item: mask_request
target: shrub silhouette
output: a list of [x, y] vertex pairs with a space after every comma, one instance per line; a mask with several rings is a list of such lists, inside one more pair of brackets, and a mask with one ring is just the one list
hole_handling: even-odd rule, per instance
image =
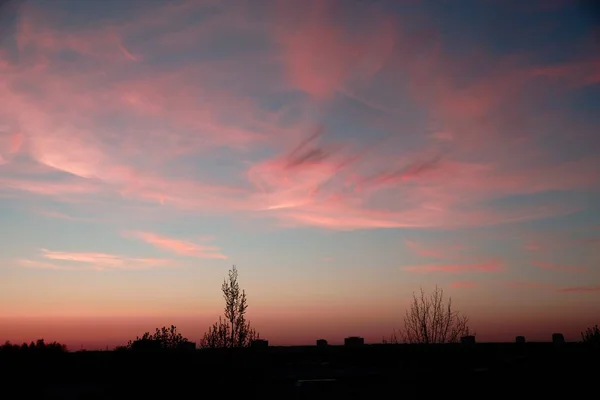
[[224, 316], [220, 317], [218, 321], [210, 327], [200, 342], [200, 346], [204, 348], [224, 348], [249, 347], [253, 340], [258, 339], [259, 335], [245, 318], [245, 314], [248, 306], [245, 291], [239, 287], [237, 270], [235, 266], [228, 272], [228, 278], [223, 281], [222, 288], [223, 296], [225, 300]]
[[600, 329], [598, 325], [596, 325], [592, 327], [588, 327], [585, 332], [581, 332], [581, 336], [584, 343], [596, 345], [600, 345]]
[[[146, 341], [155, 341], [160, 344], [160, 348], [167, 349], [175, 349], [179, 348], [182, 344], [188, 342], [188, 339], [182, 336], [182, 334], [178, 332], [176, 326], [172, 325], [169, 327], [156, 328], [155, 333], [151, 335], [149, 332], [145, 332], [141, 337], [136, 337], [135, 341], [129, 341], [125, 348], [131, 349], [135, 342]], [[118, 350], [122, 350], [121, 346]]]
[[10, 341], [6, 341], [3, 345], [0, 346], [0, 351], [5, 352], [32, 352], [38, 353], [42, 352], [47, 353], [62, 353], [67, 352], [67, 346], [63, 344], [59, 343], [55, 341], [50, 343], [45, 343], [44, 339], [38, 339], [38, 340], [29, 344], [25, 343], [21, 345], [15, 344], [10, 343]]

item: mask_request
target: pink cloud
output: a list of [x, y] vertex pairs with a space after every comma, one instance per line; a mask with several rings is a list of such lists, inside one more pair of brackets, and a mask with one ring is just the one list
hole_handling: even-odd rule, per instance
[[18, 191], [24, 191], [36, 194], [49, 196], [70, 195], [75, 195], [88, 194], [98, 192], [102, 189], [101, 186], [95, 183], [87, 181], [77, 181], [73, 180], [65, 181], [44, 181], [9, 179], [0, 178], [0, 186], [5, 190], [10, 189]]
[[548, 270], [556, 271], [571, 272], [583, 272], [587, 271], [587, 268], [583, 267], [567, 265], [556, 264], [543, 262], [534, 262], [533, 265], [541, 269]]
[[[434, 29], [418, 43], [405, 42], [403, 47], [410, 53], [396, 52], [392, 64], [396, 70], [406, 74], [412, 94], [417, 101], [429, 110], [436, 125], [442, 127], [446, 135], [452, 137], [454, 146], [460, 145], [460, 152], [465, 155], [469, 154], [477, 158], [477, 154], [486, 155], [481, 159], [506, 162], [511, 158], [515, 161], [522, 161], [533, 155], [540, 156], [540, 148], [532, 145], [536, 139], [542, 139], [551, 132], [549, 121], [558, 122], [557, 114], [547, 115], [546, 123], [539, 123], [540, 129], [531, 132], [529, 115], [544, 113], [539, 108], [540, 100], [544, 95], [568, 90], [573, 87], [565, 80], [557, 81], [548, 74], [539, 73], [545, 66], [531, 67], [531, 54], [517, 54], [509, 56], [499, 56], [481, 48], [475, 48], [459, 57], [445, 51], [444, 38]], [[596, 61], [580, 61], [590, 73], [572, 73], [572, 77], [593, 76], [584, 80], [584, 84], [593, 84], [595, 80]], [[565, 130], [572, 128], [572, 119], [562, 121]], [[467, 81], [463, 79], [465, 71], [473, 71], [472, 78]], [[405, 82], [398, 80], [399, 90]], [[420, 51], [418, 58], [412, 52]]]
[[412, 272], [425, 273], [437, 272], [454, 273], [477, 272], [497, 272], [503, 269], [501, 263], [497, 262], [487, 262], [489, 263], [475, 264], [434, 264], [415, 266], [408, 266], [403, 268], [404, 270]]
[[62, 219], [67, 220], [73, 221], [80, 220], [86, 220], [84, 219], [79, 219], [63, 213], [55, 211], [41, 210], [37, 210], [37, 213], [48, 218]]
[[[342, 3], [317, 1], [299, 5], [287, 2], [274, 8], [273, 18], [254, 20], [241, 12], [221, 13], [205, 23], [169, 29], [167, 16], [182, 17], [206, 4], [196, 2], [147, 8], [132, 25], [115, 23], [100, 29], [90, 27], [75, 31], [63, 28], [57, 15], [47, 18], [32, 5], [25, 7], [18, 26], [17, 43], [22, 59], [18, 67], [9, 63], [0, 65], [0, 97], [7, 100], [0, 117], [7, 117], [7, 132], [20, 132], [3, 143], [0, 135], [0, 164], [13, 165], [14, 154], [81, 180], [39, 183], [20, 172], [2, 179], [0, 190], [26, 192], [72, 201], [98, 194], [122, 201], [158, 203], [166, 208], [197, 212], [218, 212], [272, 218], [285, 226], [312, 226], [342, 230], [409, 227], [428, 228], [478, 226], [564, 215], [581, 209], [580, 205], [559, 200], [500, 209], [488, 205], [490, 201], [513, 195], [530, 195], [549, 191], [598, 190], [600, 160], [591, 157], [557, 163], [541, 152], [534, 140], [511, 132], [521, 132], [520, 117], [536, 101], [524, 89], [549, 80], [559, 87], [572, 87], [561, 76], [590, 75], [583, 82], [592, 82], [596, 61], [579, 61], [579, 67], [522, 67], [523, 57], [498, 58], [482, 51], [471, 57], [455, 58], [443, 52], [434, 30], [426, 28], [421, 35], [403, 31], [403, 25], [366, 6], [359, 36], [346, 27]], [[306, 130], [319, 118], [311, 101], [295, 101], [275, 112], [260, 105], [263, 97], [291, 87], [309, 93], [318, 105], [339, 91], [375, 108], [401, 114], [403, 104], [412, 99], [430, 116], [436, 128], [410, 138], [396, 118], [365, 118], [364, 133], [382, 129], [395, 133], [377, 143], [354, 143], [347, 139], [334, 140], [324, 126], [306, 140]], [[222, 21], [236, 21], [228, 26], [236, 32], [270, 34], [278, 53], [202, 59], [179, 66], [167, 62], [159, 68], [149, 64], [158, 49], [129, 39], [149, 28], [155, 29], [159, 53], [169, 55], [206, 45], [207, 38], [229, 37]], [[185, 160], [220, 156], [222, 152], [232, 159], [230, 183], [210, 181], [203, 168], [187, 165]], [[87, 61], [64, 75], [66, 65], [56, 54], [72, 51]], [[394, 95], [384, 99], [371, 98], [362, 92], [372, 83], [384, 84]], [[460, 77], [478, 65], [478, 73], [466, 83]], [[259, 73], [283, 68], [283, 76]], [[515, 164], [515, 154], [529, 163]], [[265, 155], [257, 160], [254, 149]]]
[[13, 154], [19, 152], [20, 149], [22, 145], [23, 140], [23, 136], [21, 132], [17, 132], [13, 134], [12, 134], [10, 138], [10, 144], [9, 153]]
[[19, 152], [22, 144], [22, 136], [19, 132], [10, 134], [7, 127], [0, 126], [0, 164], [8, 164], [13, 158], [15, 154]]
[[[347, 163], [339, 154], [325, 155], [316, 149], [312, 154], [319, 154], [322, 159], [290, 170], [282, 160], [277, 158], [254, 166], [249, 170], [250, 179], [263, 193], [254, 197], [254, 201], [267, 203], [261, 209], [272, 211], [275, 217], [282, 219], [284, 223], [294, 223], [302, 225], [314, 225], [337, 229], [400, 227], [430, 227], [441, 226], [450, 227], [483, 225], [539, 218], [576, 211], [578, 207], [550, 203], [504, 210], [486, 209], [483, 203], [498, 196], [520, 193], [534, 193], [530, 185], [511, 183], [507, 185], [497, 179], [499, 174], [491, 168], [466, 166], [462, 172], [449, 170], [438, 175], [417, 178], [413, 181], [397, 182], [390, 186], [388, 179], [385, 188], [379, 180], [356, 186], [349, 177], [355, 174], [360, 162]], [[376, 201], [380, 207], [372, 206]]]
[[450, 286], [453, 288], [472, 288], [478, 286], [478, 283], [469, 281], [454, 281], [456, 282], [452, 282]]
[[[29, 260], [20, 263], [30, 267], [37, 267], [55, 269], [71, 269], [94, 270], [98, 271], [124, 269], [129, 270], [141, 270], [160, 267], [168, 267], [173, 265], [171, 260], [167, 259], [153, 258], [136, 258], [113, 254], [89, 252], [69, 252], [53, 251], [46, 249], [41, 249], [41, 256], [45, 259], [61, 262], [61, 264], [49, 264], [43, 261]], [[57, 268], [51, 268], [50, 265], [55, 265]]]
[[[10, 98], [7, 115], [22, 116], [21, 125], [28, 153], [38, 162], [81, 177], [120, 183], [123, 160], [135, 161], [149, 153], [155, 154], [154, 160], [221, 146], [243, 147], [255, 140], [263, 140], [265, 130], [277, 131], [264, 122], [271, 118], [248, 100], [241, 100], [235, 89], [226, 87], [218, 82], [231, 76], [229, 69], [238, 63], [232, 61], [228, 64], [207, 62], [182, 69], [153, 70], [140, 67], [142, 72], [133, 76], [120, 77], [120, 73], [126, 66], [121, 63], [119, 56], [124, 52], [129, 61], [136, 56], [122, 44], [120, 36], [130, 27], [120, 26], [108, 26], [102, 30], [91, 29], [76, 33], [51, 25], [56, 20], [42, 15], [32, 6], [23, 8], [17, 37], [20, 49], [39, 56], [48, 68], [30, 69], [26, 62], [17, 69], [11, 69], [7, 79], [12, 84], [0, 89], [3, 98]], [[130, 122], [120, 130], [117, 144], [113, 133], [98, 128], [96, 121], [101, 115], [124, 111], [134, 113], [133, 117], [141, 118], [145, 117], [170, 122], [175, 129], [160, 129], [160, 133], [142, 124]], [[52, 55], [63, 50], [71, 50], [83, 56], [103, 59], [106, 69], [102, 80], [111, 84], [97, 85], [98, 72], [88, 66], [72, 71], [68, 80], [60, 72], [60, 61], [47, 59]], [[9, 88], [18, 86], [22, 81], [31, 81], [40, 91], [34, 96]], [[171, 6], [164, 6], [165, 12], [175, 12]], [[144, 18], [141, 25], [149, 22]]]
[[550, 78], [558, 81], [562, 81], [570, 86], [577, 87], [597, 84], [600, 83], [600, 58], [580, 61], [556, 65], [544, 66], [536, 68], [532, 70], [532, 75], [537, 77]]
[[338, 153], [334, 146], [321, 145], [317, 142], [321, 131], [319, 129], [293, 149], [280, 156], [251, 166], [247, 173], [249, 181], [255, 186], [254, 202], [259, 205], [259, 209], [268, 210], [275, 210], [303, 208], [310, 205], [328, 193], [320, 188], [326, 185], [334, 179], [339, 171], [346, 167], [348, 160], [344, 155]]
[[[600, 167], [598, 160], [590, 157], [586, 159], [554, 165], [544, 168], [515, 171], [505, 170], [503, 165], [487, 163], [468, 163], [452, 161], [441, 162], [440, 160], [423, 161], [417, 168], [410, 165], [406, 166], [408, 172], [390, 176], [387, 172], [388, 178], [384, 179], [378, 177], [365, 181], [364, 184], [376, 189], [393, 179], [397, 188], [402, 180], [415, 179], [414, 188], [424, 194], [443, 196], [446, 201], [460, 201], [461, 197], [468, 195], [470, 200], [479, 200], [513, 194], [530, 194], [553, 190], [568, 190], [589, 187], [595, 183], [595, 168]], [[450, 185], [458, 190], [454, 196], [450, 189]], [[572, 179], [577, 170], [582, 176]]]
[[133, 232], [132, 235], [158, 248], [164, 249], [173, 252], [177, 254], [194, 257], [210, 259], [227, 259], [227, 256], [221, 253], [219, 248], [212, 246], [202, 245], [183, 240], [171, 238], [147, 232]]
[[546, 283], [540, 282], [517, 281], [516, 281], [512, 281], [510, 282], [506, 282], [504, 283], [506, 286], [518, 288], [554, 288], [554, 285]]
[[593, 286], [579, 286], [567, 287], [559, 289], [559, 291], [569, 293], [574, 293], [578, 292], [582, 293], [591, 292], [600, 292], [600, 285], [594, 285], [596, 286], [591, 285]]
[[35, 269], [54, 270], [60, 271], [63, 270], [76, 270], [77, 268], [70, 266], [65, 266], [52, 263], [34, 260], [24, 259], [15, 260], [20, 267]]
[[113, 24], [96, 25], [92, 27], [83, 27], [74, 32], [64, 28], [60, 25], [61, 21], [58, 13], [48, 13], [31, 4], [21, 7], [17, 27], [16, 42], [19, 52], [33, 57], [37, 67], [44, 69], [50, 66], [50, 56], [55, 55], [64, 50], [69, 50], [82, 55], [106, 62], [130, 61], [134, 57], [124, 46], [119, 35], [118, 26]]
[[[548, 259], [570, 252], [576, 252], [582, 254], [589, 253], [594, 253], [598, 240], [593, 237], [594, 233], [590, 232], [590, 228], [586, 227], [569, 228], [565, 227], [559, 231], [540, 231], [526, 232], [520, 231], [518, 237], [525, 243], [523, 247], [527, 251], [538, 253]], [[579, 270], [581, 272], [587, 268], [565, 265], [554, 265], [555, 269], [569, 270], [574, 272]], [[537, 264], [537, 267], [542, 268], [552, 269], [552, 263], [547, 263], [543, 266]]]
[[542, 246], [538, 243], [534, 242], [532, 242], [524, 245], [524, 248], [529, 251], [533, 252], [537, 252], [541, 250], [542, 250]]
[[348, 85], [364, 84], [370, 80], [373, 75], [377, 74], [390, 55], [394, 45], [395, 35], [393, 22], [382, 15], [374, 15], [367, 10], [370, 15], [362, 20], [365, 26], [360, 35], [353, 36], [352, 32], [341, 26], [334, 16], [340, 16], [343, 12], [343, 4], [327, 0], [325, 1], [308, 1], [302, 4], [282, 3], [279, 10], [276, 34], [282, 49], [282, 56], [291, 84], [319, 99], [329, 99], [335, 92], [347, 90]]

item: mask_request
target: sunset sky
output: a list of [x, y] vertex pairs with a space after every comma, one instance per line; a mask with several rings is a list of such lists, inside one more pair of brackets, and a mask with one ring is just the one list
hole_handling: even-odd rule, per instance
[[111, 347], [160, 326], [175, 324], [187, 338], [196, 342], [222, 312], [221, 282], [235, 263], [249, 300], [248, 317], [272, 345], [309, 344], [322, 337], [335, 344], [354, 334], [375, 343], [401, 324], [413, 291], [442, 287], [457, 309], [468, 316], [479, 341], [511, 341], [522, 333], [529, 340], [550, 340], [552, 332], [563, 332], [567, 340], [576, 340], [583, 329], [600, 321], [600, 33], [595, 11], [576, 1], [292, 0], [30, 1], [3, 8], [0, 17], [0, 341], [28, 342], [41, 337], [66, 343], [71, 349]]

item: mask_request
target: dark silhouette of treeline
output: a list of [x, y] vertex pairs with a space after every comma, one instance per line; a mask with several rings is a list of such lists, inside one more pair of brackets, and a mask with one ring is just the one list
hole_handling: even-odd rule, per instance
[[0, 346], [0, 354], [36, 354], [40, 353], [44, 354], [53, 353], [62, 353], [67, 351], [66, 345], [57, 342], [45, 343], [44, 339], [39, 339], [34, 342], [30, 342], [30, 344], [24, 343], [20, 345], [10, 343], [10, 341], [5, 342], [4, 344]]

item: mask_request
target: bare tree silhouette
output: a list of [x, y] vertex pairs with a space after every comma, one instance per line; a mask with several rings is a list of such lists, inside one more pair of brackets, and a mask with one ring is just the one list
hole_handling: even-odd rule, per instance
[[468, 322], [468, 318], [459, 314], [459, 312], [452, 309], [452, 302], [450, 297], [445, 304], [442, 289], [436, 286], [435, 290], [428, 296], [421, 287], [421, 294], [418, 298], [413, 292], [413, 298], [410, 309], [406, 311], [404, 319], [404, 329], [397, 334], [394, 330], [389, 340], [384, 340], [384, 343], [399, 343], [398, 335], [403, 342], [412, 343], [432, 344], [437, 343], [455, 343], [459, 341], [461, 337], [469, 334]]
[[246, 311], [248, 306], [245, 291], [240, 289], [238, 281], [238, 274], [237, 269], [234, 265], [228, 274], [228, 278], [223, 281], [222, 288], [223, 296], [225, 300], [224, 317], [219, 317], [219, 320], [208, 329], [200, 343], [200, 347], [209, 348], [240, 347], [247, 347], [251, 344], [253, 340], [258, 339], [259, 335], [245, 318]]
[[589, 344], [600, 345], [600, 329], [598, 325], [596, 325], [592, 327], [588, 327], [585, 332], [581, 332], [581, 335], [583, 342]]

